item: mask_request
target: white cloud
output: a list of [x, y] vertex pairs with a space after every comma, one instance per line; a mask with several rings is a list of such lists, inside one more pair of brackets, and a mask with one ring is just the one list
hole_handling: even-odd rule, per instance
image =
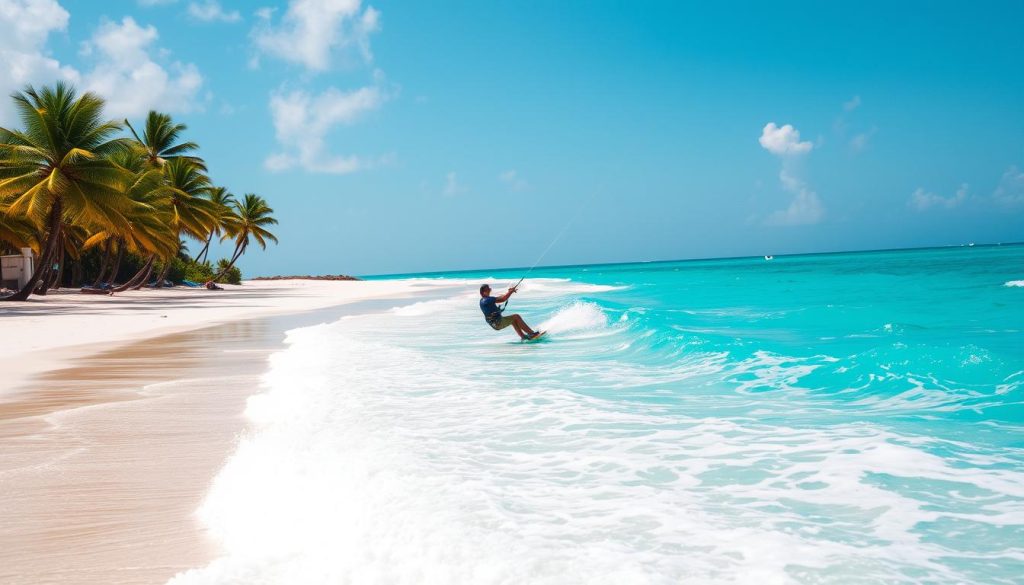
[[767, 216], [765, 220], [765, 225], [784, 226], [805, 225], [818, 223], [824, 216], [825, 210], [817, 194], [806, 185], [802, 180], [783, 169], [780, 173], [780, 180], [786, 190], [794, 193], [794, 197], [786, 209], [776, 211]]
[[993, 194], [994, 201], [998, 204], [1009, 207], [1024, 205], [1024, 173], [1015, 166], [1011, 166], [1006, 170], [1002, 176], [999, 184]]
[[451, 171], [446, 174], [445, 180], [445, 184], [442, 191], [443, 195], [447, 197], [453, 197], [466, 191], [465, 187], [459, 183], [456, 172]]
[[8, 95], [23, 89], [28, 84], [41, 85], [63, 80], [78, 82], [79, 73], [71, 67], [62, 64], [48, 55], [45, 47], [50, 33], [66, 30], [70, 15], [56, 0], [0, 0], [0, 51], [0, 126], [11, 125], [15, 122], [13, 105]]
[[187, 9], [188, 15], [194, 19], [206, 22], [218, 21], [231, 23], [241, 21], [241, 16], [238, 10], [225, 11], [221, 6], [217, 0], [206, 0], [200, 3], [198, 2], [190, 2]]
[[909, 199], [908, 206], [919, 211], [925, 211], [929, 209], [936, 208], [952, 209], [958, 207], [967, 200], [969, 187], [965, 182], [960, 187], [954, 196], [949, 197], [945, 197], [926, 191], [922, 188], [916, 189]]
[[763, 129], [759, 141], [762, 147], [780, 158], [783, 166], [779, 176], [784, 189], [795, 195], [787, 208], [773, 212], [766, 217], [764, 223], [768, 225], [781, 226], [805, 225], [818, 223], [825, 216], [825, 209], [819, 197], [796, 172], [801, 156], [811, 151], [814, 145], [808, 141], [801, 142], [799, 131], [789, 124], [780, 127], [773, 123], [769, 123]]
[[859, 95], [856, 95], [848, 101], [843, 103], [843, 109], [846, 113], [854, 110], [858, 108], [861, 104], [861, 99]]
[[120, 23], [105, 21], [95, 31], [91, 40], [83, 44], [82, 53], [84, 57], [96, 57], [95, 67], [83, 76], [83, 89], [96, 92], [107, 100], [106, 114], [118, 118], [143, 115], [152, 109], [175, 113], [192, 111], [198, 107], [197, 96], [203, 80], [195, 65], [178, 62], [169, 63], [170, 72], [151, 58], [152, 46], [159, 36], [156, 27], [139, 25], [130, 17], [124, 17]]
[[380, 13], [372, 7], [361, 8], [361, 0], [291, 0], [279, 23], [274, 23], [274, 10], [265, 9], [256, 12], [259, 20], [252, 32], [252, 38], [259, 52], [302, 65], [311, 71], [324, 71], [330, 68], [334, 58], [347, 56], [347, 52], [356, 51], [364, 62], [372, 62], [369, 37], [380, 28]]
[[286, 93], [278, 93], [271, 96], [270, 107], [277, 139], [283, 151], [269, 156], [265, 162], [267, 169], [278, 171], [299, 167], [311, 172], [343, 174], [374, 166], [381, 161], [351, 156], [337, 156], [329, 153], [326, 144], [326, 135], [335, 126], [352, 124], [368, 112], [378, 109], [388, 96], [379, 86], [368, 86], [349, 92], [344, 92], [331, 88], [318, 95], [299, 90]]
[[520, 176], [516, 170], [508, 170], [499, 174], [498, 179], [506, 185], [509, 190], [515, 192], [526, 191], [530, 186], [528, 182]]
[[761, 146], [773, 154], [780, 156], [794, 156], [804, 154], [812, 150], [813, 144], [807, 141], [801, 142], [799, 131], [789, 124], [779, 127], [774, 123], [768, 123], [763, 129], [762, 134], [759, 140]]

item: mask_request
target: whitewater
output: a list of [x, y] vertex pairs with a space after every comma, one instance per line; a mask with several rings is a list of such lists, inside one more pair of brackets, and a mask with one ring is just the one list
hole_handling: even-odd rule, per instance
[[477, 308], [477, 286], [489, 281], [496, 290], [519, 279], [516, 271], [412, 275], [425, 293], [458, 284], [465, 292], [290, 331], [245, 410], [252, 427], [214, 480], [198, 514], [224, 552], [213, 563], [177, 574], [171, 584], [382, 583], [410, 584], [915, 583], [1019, 583], [1024, 569], [1024, 298], [1024, 245], [912, 251], [546, 268], [534, 271], [508, 309], [549, 332], [549, 341], [522, 345], [510, 331], [490, 331]]

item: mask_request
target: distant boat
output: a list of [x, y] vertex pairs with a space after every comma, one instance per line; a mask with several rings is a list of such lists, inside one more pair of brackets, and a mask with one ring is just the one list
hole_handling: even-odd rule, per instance
[[771, 255], [765, 255], [764, 258], [767, 262], [768, 260], [772, 260], [775, 258]]
[[967, 245], [970, 247], [976, 246], [975, 245], [975, 243], [972, 242]]

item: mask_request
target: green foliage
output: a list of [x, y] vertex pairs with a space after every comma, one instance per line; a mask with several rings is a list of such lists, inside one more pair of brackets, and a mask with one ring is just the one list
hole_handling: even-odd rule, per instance
[[214, 275], [214, 271], [209, 262], [199, 262], [191, 261], [184, 264], [183, 279], [199, 283], [204, 283], [212, 279]]
[[[253, 239], [261, 249], [278, 240], [268, 229], [278, 223], [265, 199], [252, 193], [237, 201], [225, 187], [215, 187], [195, 143], [185, 139], [186, 126], [159, 112], [150, 112], [139, 134], [131, 124], [104, 120], [104, 100], [93, 93], [78, 94], [71, 85], [61, 83], [37, 89], [30, 86], [12, 96], [23, 129], [0, 128], [0, 251], [34, 247], [39, 268], [65, 258], [65, 282], [92, 283], [103, 269], [105, 279], [124, 283], [152, 261], [152, 280], [162, 276], [175, 283], [180, 281], [241, 283], [242, 273], [235, 265]], [[209, 246], [215, 237], [235, 244], [230, 260], [207, 261]], [[37, 267], [32, 286], [2, 300], [25, 300], [44, 273]], [[201, 263], [187, 256], [182, 238], [199, 243]], [[117, 275], [106, 274], [115, 258], [121, 258]], [[118, 135], [124, 127], [130, 136]]]
[[223, 258], [217, 261], [217, 272], [223, 272], [227, 268], [223, 275], [219, 280], [219, 282], [225, 282], [231, 284], [241, 284], [242, 275], [240, 269], [236, 266], [232, 266], [228, 268], [229, 264], [228, 260]]
[[[167, 279], [175, 283], [179, 283], [184, 280], [195, 282], [202, 284], [212, 279], [214, 275], [213, 267], [207, 262], [197, 262], [190, 260], [184, 260], [180, 257], [175, 257], [171, 262], [170, 268], [167, 273]], [[163, 264], [158, 264], [154, 269], [154, 274], [159, 274], [163, 268]]]

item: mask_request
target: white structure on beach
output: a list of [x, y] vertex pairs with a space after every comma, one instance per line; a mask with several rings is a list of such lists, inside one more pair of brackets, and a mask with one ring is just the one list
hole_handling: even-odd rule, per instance
[[16, 289], [20, 289], [27, 283], [31, 276], [33, 271], [33, 258], [31, 248], [21, 248], [21, 255], [10, 255], [0, 256], [0, 286]]

